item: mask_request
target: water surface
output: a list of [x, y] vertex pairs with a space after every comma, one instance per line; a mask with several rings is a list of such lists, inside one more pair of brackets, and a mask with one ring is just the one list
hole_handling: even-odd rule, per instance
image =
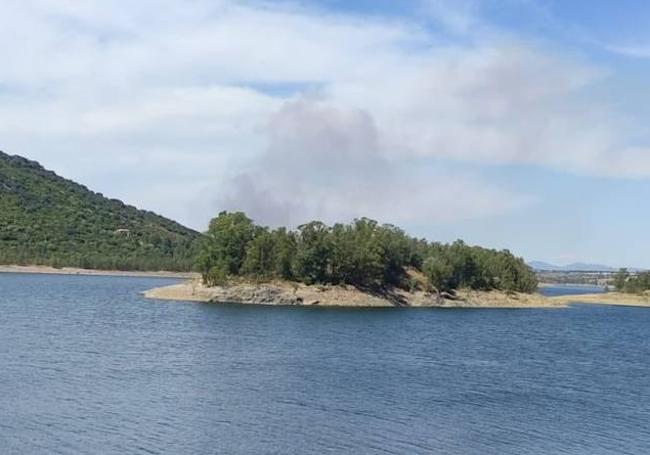
[[544, 285], [540, 286], [539, 291], [542, 294], [549, 297], [571, 295], [569, 296], [576, 295], [595, 294], [604, 293], [604, 289], [602, 286], [586, 285], [556, 284], [551, 285]]
[[0, 454], [345, 454], [650, 454], [650, 353], [648, 309], [582, 305], [563, 310], [340, 310], [312, 308], [268, 308], [145, 301], [139, 292], [171, 281], [158, 279], [0, 274]]

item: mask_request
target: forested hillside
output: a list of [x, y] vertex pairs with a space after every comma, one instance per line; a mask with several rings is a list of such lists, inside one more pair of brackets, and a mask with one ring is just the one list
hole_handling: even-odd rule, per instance
[[177, 223], [148, 211], [142, 211], [114, 199], [109, 199], [78, 184], [60, 177], [35, 162], [0, 152], [0, 264], [42, 265], [105, 269], [134, 270], [167, 270], [186, 271], [192, 268], [195, 260], [196, 244], [200, 234]]

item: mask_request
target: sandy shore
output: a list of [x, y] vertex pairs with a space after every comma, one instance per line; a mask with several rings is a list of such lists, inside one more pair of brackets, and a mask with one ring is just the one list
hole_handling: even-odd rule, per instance
[[645, 307], [650, 307], [650, 294], [632, 294], [612, 292], [607, 293], [589, 294], [566, 296], [553, 297], [549, 299], [555, 302], [565, 305], [573, 303], [611, 305], [622, 306]]
[[105, 276], [145, 277], [177, 278], [186, 279], [194, 279], [198, 277], [198, 274], [194, 273], [168, 272], [164, 271], [156, 272], [120, 271], [93, 270], [73, 268], [55, 268], [43, 266], [28, 266], [0, 265], [0, 273], [18, 273], [41, 274], [70, 275]]
[[358, 307], [376, 308], [389, 307], [405, 307], [478, 308], [538, 308], [561, 307], [566, 303], [549, 299], [537, 294], [508, 294], [496, 291], [489, 292], [467, 291], [459, 291], [457, 300], [439, 299], [433, 294], [421, 292], [412, 293], [397, 289], [387, 293], [377, 294], [363, 292], [351, 286], [309, 286], [297, 283], [278, 282], [261, 284], [242, 283], [221, 287], [209, 288], [201, 284], [199, 280], [191, 280], [179, 284], [153, 289], [145, 293], [145, 297], [153, 299], [215, 303], [233, 303], [257, 305], [284, 306]]

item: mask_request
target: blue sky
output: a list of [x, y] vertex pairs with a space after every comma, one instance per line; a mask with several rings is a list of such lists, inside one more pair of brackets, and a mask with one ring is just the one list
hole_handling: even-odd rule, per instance
[[368, 216], [405, 227], [410, 232], [435, 240], [461, 239], [490, 247], [507, 248], [529, 259], [561, 263], [580, 261], [650, 268], [650, 242], [643, 242], [650, 223], [644, 204], [650, 197], [650, 91], [646, 90], [650, 67], [650, 3], [638, 1], [536, 0], [305, 0], [301, 1], [143, 0], [128, 5], [114, 0], [7, 0], [0, 21], [0, 59], [0, 149], [41, 161], [44, 165], [109, 195], [168, 216], [201, 230], [220, 209], [244, 210], [261, 223], [295, 225], [314, 218], [330, 222]]

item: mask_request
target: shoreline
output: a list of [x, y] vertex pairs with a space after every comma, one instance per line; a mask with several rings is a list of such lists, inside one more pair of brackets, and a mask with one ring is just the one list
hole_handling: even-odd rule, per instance
[[[457, 300], [444, 299], [439, 300], [432, 294], [395, 289], [383, 294], [368, 293], [349, 286], [316, 285], [310, 286], [304, 284], [287, 282], [253, 283], [240, 282], [224, 287], [208, 288], [199, 282], [199, 274], [194, 272], [100, 270], [64, 267], [0, 265], [0, 273], [122, 277], [165, 278], [184, 280], [180, 283], [148, 290], [142, 293], [148, 299], [220, 304], [234, 304], [276, 306], [305, 306], [371, 308], [511, 308], [565, 308], [573, 304], [605, 305], [650, 308], [650, 294], [631, 294], [614, 292], [557, 296], [549, 297], [538, 294], [510, 294], [498, 291], [479, 291], [459, 290]], [[539, 287], [544, 287], [551, 284], [543, 284]]]
[[558, 283], [544, 282], [540, 282], [537, 288], [552, 288], [562, 287], [585, 288], [603, 288], [604, 286], [594, 284], [574, 283]]
[[61, 268], [56, 268], [45, 266], [29, 266], [7, 265], [0, 265], [0, 273], [37, 274], [60, 275], [102, 276], [123, 277], [137, 277], [162, 278], [195, 279], [199, 276], [197, 273], [191, 272], [147, 271], [129, 271], [107, 270], [85, 269], [65, 267]]
[[538, 293], [534, 294], [508, 293], [497, 291], [482, 291], [458, 290], [456, 300], [444, 299], [438, 300], [435, 295], [422, 292], [411, 293], [407, 291], [395, 289], [380, 295], [362, 291], [350, 286], [310, 286], [298, 283], [276, 282], [260, 284], [241, 282], [222, 287], [209, 288], [200, 283], [198, 279], [192, 279], [178, 284], [151, 289], [143, 293], [147, 299], [180, 301], [217, 304], [233, 304], [275, 306], [343, 307], [354, 308], [427, 308], [538, 309], [550, 309], [567, 308], [571, 305], [580, 304], [605, 305], [636, 307], [650, 307], [650, 295], [622, 294], [616, 292], [546, 297]]
[[400, 289], [392, 289], [379, 293], [365, 292], [351, 286], [317, 285], [311, 286], [299, 283], [279, 282], [261, 283], [239, 282], [220, 287], [206, 287], [196, 279], [169, 286], [160, 287], [144, 292], [144, 297], [150, 299], [219, 304], [240, 304], [247, 305], [364, 308], [541, 308], [557, 308], [567, 306], [564, 302], [552, 300], [539, 294], [508, 293], [497, 291], [474, 291], [462, 290], [457, 292], [457, 299], [438, 299], [436, 295], [420, 291], [410, 292]]
[[650, 307], [650, 295], [646, 294], [631, 294], [615, 292], [606, 292], [608, 293], [574, 295], [564, 296], [558, 296], [549, 298], [559, 303], [567, 305], [572, 304], [588, 304], [597, 305], [616, 306], [639, 307]]

